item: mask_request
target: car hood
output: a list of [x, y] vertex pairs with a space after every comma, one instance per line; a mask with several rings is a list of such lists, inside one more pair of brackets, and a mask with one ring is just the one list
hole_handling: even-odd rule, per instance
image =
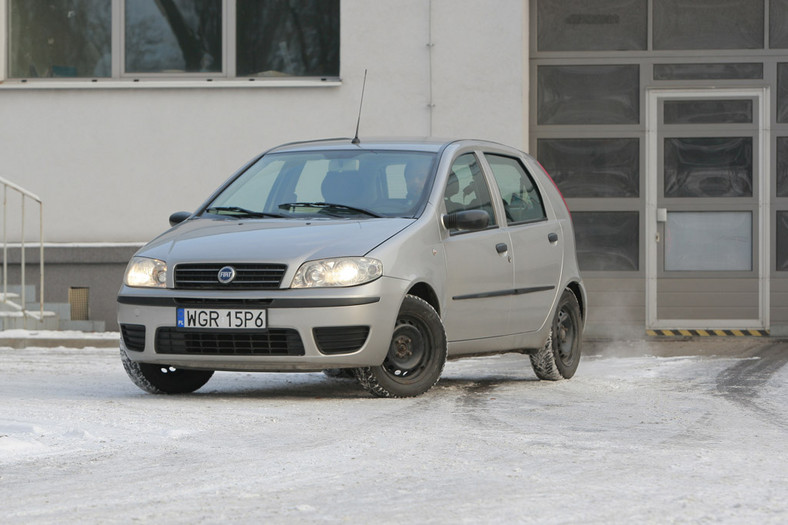
[[380, 244], [412, 224], [415, 219], [386, 218], [382, 219], [348, 220], [319, 219], [305, 220], [253, 220], [197, 219], [189, 220], [163, 234], [140, 250], [136, 255], [164, 260], [170, 265], [189, 262], [243, 263], [256, 262], [284, 263], [290, 265], [299, 264], [307, 260], [347, 256], [363, 256]]

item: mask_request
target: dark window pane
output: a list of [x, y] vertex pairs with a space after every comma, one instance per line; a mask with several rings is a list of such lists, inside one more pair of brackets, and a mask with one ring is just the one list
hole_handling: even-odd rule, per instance
[[578, 263], [582, 271], [637, 271], [639, 267], [639, 212], [574, 212], [572, 215], [575, 232]]
[[111, 77], [111, 0], [51, 0], [44, 2], [37, 0], [10, 0], [9, 77], [16, 78], [56, 77]]
[[638, 124], [640, 111], [639, 65], [608, 65], [606, 66], [539, 66], [537, 72], [537, 119], [539, 125], [594, 124]]
[[222, 4], [221, 0], [125, 0], [125, 71], [129, 73], [167, 73], [222, 72]]
[[746, 79], [763, 79], [763, 63], [717, 63], [697, 64], [654, 64], [654, 80], [710, 80], [725, 79], [729, 80]]
[[664, 124], [703, 124], [726, 123], [753, 123], [753, 105], [752, 100], [683, 100], [679, 101], [664, 101]]
[[777, 140], [777, 149], [776, 153], [777, 167], [777, 197], [788, 197], [788, 137], [779, 137]]
[[769, 6], [769, 23], [770, 47], [774, 49], [784, 49], [788, 48], [788, 0], [770, 0]]
[[539, 161], [548, 172], [559, 187], [563, 195], [568, 198], [601, 197], [639, 197], [639, 140], [635, 138], [621, 138], [619, 139], [540, 139], [537, 144]]
[[592, 3], [585, 0], [539, 0], [537, 4], [537, 50], [542, 51], [630, 50], [645, 50], [647, 46], [647, 0], [596, 0]]
[[697, 49], [762, 49], [764, 44], [764, 4], [762, 0], [653, 0], [653, 46], [654, 50]]
[[[448, 213], [469, 210], [482, 210], [487, 212], [490, 218], [488, 225], [493, 226], [497, 224], [489, 189], [482, 171], [475, 155], [468, 152], [456, 159], [452, 165], [451, 172], [444, 193], [444, 202]], [[451, 229], [452, 233], [459, 230]]]
[[777, 211], [777, 230], [776, 234], [777, 240], [776, 267], [777, 271], [788, 271], [788, 211]]
[[664, 142], [664, 163], [665, 197], [751, 197], [753, 193], [753, 142], [751, 137], [732, 138], [667, 138]]
[[339, 0], [237, 0], [237, 76], [339, 76]]
[[788, 123], [788, 63], [777, 63], [777, 122], [782, 123]]

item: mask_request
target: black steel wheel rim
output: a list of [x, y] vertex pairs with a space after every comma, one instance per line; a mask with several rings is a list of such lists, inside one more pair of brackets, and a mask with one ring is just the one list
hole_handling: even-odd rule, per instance
[[413, 380], [417, 378], [427, 365], [432, 354], [432, 346], [426, 325], [419, 319], [409, 316], [401, 316], [397, 321], [386, 359], [383, 363], [383, 367], [389, 375], [397, 379], [404, 379]]
[[554, 346], [557, 356], [565, 366], [572, 366], [574, 359], [574, 350], [576, 335], [576, 324], [572, 315], [567, 308], [561, 308], [558, 314], [556, 325], [553, 336], [555, 340]]

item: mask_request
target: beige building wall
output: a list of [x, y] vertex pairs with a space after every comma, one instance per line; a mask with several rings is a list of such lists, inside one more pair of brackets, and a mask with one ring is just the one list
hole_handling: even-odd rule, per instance
[[[353, 135], [365, 68], [368, 74], [360, 136], [452, 136], [484, 138], [524, 147], [528, 143], [527, 96], [527, 3], [520, 0], [498, 0], [495, 7], [471, 0], [394, 0], [383, 2], [341, 0], [340, 82], [190, 81], [63, 81], [54, 83], [3, 81], [0, 85], [0, 175], [39, 195], [44, 202], [45, 241], [52, 243], [114, 243], [147, 241], [167, 228], [170, 212], [195, 209], [222, 181], [263, 149], [288, 141]], [[6, 27], [7, 0], [0, 0], [0, 71], [5, 71]], [[37, 241], [37, 228], [26, 236]]]

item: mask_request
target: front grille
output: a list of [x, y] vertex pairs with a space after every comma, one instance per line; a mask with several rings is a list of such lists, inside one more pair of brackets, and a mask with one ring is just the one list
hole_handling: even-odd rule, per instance
[[146, 329], [144, 325], [128, 324], [121, 324], [120, 327], [123, 340], [125, 347], [129, 350], [143, 352], [145, 347], [145, 343]]
[[190, 308], [229, 308], [242, 309], [269, 308], [274, 299], [227, 299], [223, 298], [219, 299], [207, 298], [174, 298], [175, 306]]
[[228, 264], [236, 270], [236, 276], [232, 282], [223, 284], [218, 281], [218, 274], [220, 269], [229, 265], [214, 263], [210, 264], [180, 264], [175, 267], [175, 288], [180, 289], [229, 289], [266, 290], [279, 288], [287, 266], [279, 264]]
[[156, 334], [155, 351], [160, 354], [213, 355], [286, 356], [300, 356], [305, 354], [303, 343], [297, 331], [290, 329], [275, 329], [248, 331], [203, 331], [187, 330], [168, 327], [158, 329]]
[[313, 334], [317, 346], [320, 352], [324, 354], [338, 354], [351, 353], [357, 351], [365, 344], [370, 330], [370, 326], [344, 326], [342, 327], [322, 327], [313, 329]]

